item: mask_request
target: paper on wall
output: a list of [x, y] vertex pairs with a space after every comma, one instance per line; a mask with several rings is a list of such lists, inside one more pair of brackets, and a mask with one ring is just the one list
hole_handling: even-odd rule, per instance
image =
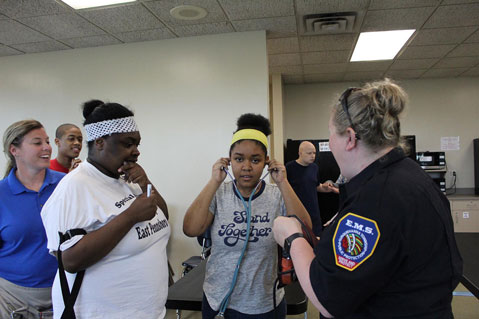
[[444, 151], [456, 150], [460, 150], [460, 137], [458, 136], [454, 136], [450, 137], [441, 137], [441, 150]]

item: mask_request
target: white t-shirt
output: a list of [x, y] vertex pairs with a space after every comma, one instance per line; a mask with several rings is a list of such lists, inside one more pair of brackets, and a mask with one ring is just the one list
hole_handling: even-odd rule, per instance
[[[165, 307], [168, 289], [168, 272], [166, 247], [170, 233], [168, 221], [159, 207], [156, 216], [149, 221], [138, 223], [130, 230], [110, 253], [97, 263], [86, 269], [82, 285], [74, 307], [77, 319], [87, 318], [91, 319], [96, 318], [163, 318], [166, 312]], [[58, 232], [64, 233], [69, 229], [82, 228], [88, 233], [100, 228], [128, 208], [138, 195], [142, 193], [138, 184], [128, 183], [121, 179], [116, 179], [106, 176], [85, 160], [73, 171], [63, 178], [43, 208], [41, 214], [48, 240], [47, 247], [51, 253], [58, 250], [59, 240]], [[64, 308], [58, 271], [52, 288], [52, 296], [55, 319], [60, 318]], [[80, 235], [62, 243], [62, 252], [77, 243], [84, 235]], [[76, 275], [65, 272], [71, 289]]]

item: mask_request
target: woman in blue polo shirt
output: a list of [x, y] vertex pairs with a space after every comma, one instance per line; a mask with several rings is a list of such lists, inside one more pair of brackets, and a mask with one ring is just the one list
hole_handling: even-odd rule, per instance
[[50, 158], [52, 150], [49, 142], [49, 138], [41, 123], [35, 120], [25, 120], [14, 123], [8, 127], [3, 136], [4, 151], [8, 159], [8, 164], [4, 179], [0, 181], [0, 318], [52, 318], [51, 289], [57, 266], [56, 258], [48, 253], [46, 246], [46, 236], [40, 214], [41, 208], [65, 174], [49, 170]]

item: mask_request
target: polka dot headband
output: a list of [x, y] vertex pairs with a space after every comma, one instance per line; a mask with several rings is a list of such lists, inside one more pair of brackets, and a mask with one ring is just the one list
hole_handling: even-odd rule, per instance
[[133, 116], [129, 116], [131, 117], [127, 117], [109, 120], [102, 121], [85, 125], [84, 127], [86, 132], [87, 138], [87, 142], [93, 141], [98, 138], [116, 133], [122, 133], [135, 132], [139, 130], [136, 124]]

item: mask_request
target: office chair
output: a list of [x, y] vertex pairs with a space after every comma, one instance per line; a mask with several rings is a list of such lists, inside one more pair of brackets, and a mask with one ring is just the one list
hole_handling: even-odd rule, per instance
[[192, 256], [190, 257], [186, 260], [182, 262], [183, 270], [182, 277], [192, 269], [199, 265], [199, 264], [209, 256], [211, 247], [211, 235], [210, 228], [208, 228], [203, 234], [197, 237], [197, 239], [198, 243], [202, 246], [202, 250], [200, 255], [198, 256]]
[[[201, 245], [202, 249], [200, 256], [191, 256], [186, 260], [182, 262], [183, 269], [182, 276], [183, 277], [191, 270], [197, 266], [203, 261], [210, 255], [211, 243], [211, 234], [209, 227], [203, 234], [197, 237], [197, 242]], [[176, 308], [176, 318], [181, 319], [181, 310]]]

